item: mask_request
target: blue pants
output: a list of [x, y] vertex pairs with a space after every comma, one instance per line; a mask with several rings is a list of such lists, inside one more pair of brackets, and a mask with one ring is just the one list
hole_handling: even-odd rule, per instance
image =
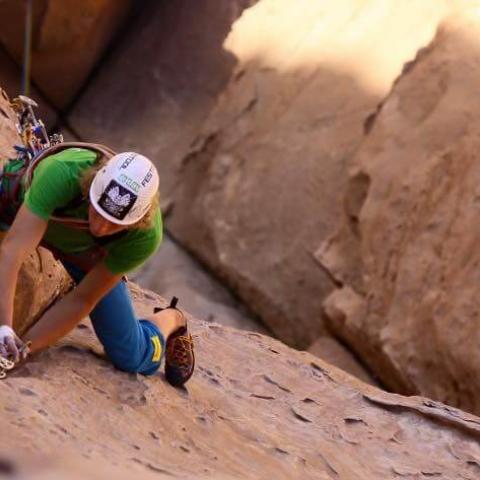
[[[152, 375], [157, 371], [161, 363], [165, 349], [165, 340], [158, 327], [148, 320], [138, 320], [135, 315], [131, 298], [126, 282], [122, 280], [107, 294], [100, 300], [91, 313], [90, 317], [96, 334], [103, 346], [107, 356], [118, 369], [129, 372], [139, 373], [145, 375]], [[77, 285], [86, 274], [69, 263], [63, 262], [64, 266]]]

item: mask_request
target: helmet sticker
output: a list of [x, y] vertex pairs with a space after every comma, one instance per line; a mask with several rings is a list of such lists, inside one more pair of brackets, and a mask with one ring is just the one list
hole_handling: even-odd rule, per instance
[[127, 214], [132, 208], [138, 197], [132, 192], [128, 190], [114, 180], [111, 180], [98, 202], [99, 206], [108, 214], [119, 220], [123, 220]]

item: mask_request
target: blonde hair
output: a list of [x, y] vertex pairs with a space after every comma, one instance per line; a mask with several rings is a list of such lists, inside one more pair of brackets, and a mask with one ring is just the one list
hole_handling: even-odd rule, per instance
[[[106, 157], [102, 157], [91, 167], [84, 171], [80, 179], [80, 184], [81, 192], [84, 198], [89, 198], [89, 193], [90, 187], [97, 172], [107, 164], [108, 160]], [[129, 230], [134, 229], [149, 229], [153, 224], [155, 215], [160, 206], [159, 192], [158, 190], [152, 199], [150, 207], [146, 214], [136, 223], [125, 227]]]

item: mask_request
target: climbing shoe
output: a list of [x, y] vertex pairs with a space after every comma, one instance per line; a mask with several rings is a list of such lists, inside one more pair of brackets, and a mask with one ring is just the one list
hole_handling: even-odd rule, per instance
[[195, 362], [194, 349], [192, 336], [188, 332], [187, 327], [182, 327], [170, 335], [166, 343], [165, 368], [165, 375], [168, 382], [173, 386], [179, 387], [185, 384], [190, 378], [194, 372]]
[[[172, 386], [179, 387], [185, 384], [190, 378], [194, 372], [195, 362], [193, 339], [189, 332], [187, 326], [183, 326], [178, 329], [169, 336], [166, 342], [165, 365], [165, 376], [167, 380]], [[174, 309], [183, 314], [176, 306], [178, 302], [178, 298], [174, 297], [167, 309]], [[154, 310], [157, 312], [161, 310], [159, 307]]]

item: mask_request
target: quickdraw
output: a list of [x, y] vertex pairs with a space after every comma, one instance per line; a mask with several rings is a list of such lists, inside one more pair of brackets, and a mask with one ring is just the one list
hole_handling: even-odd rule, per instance
[[15, 366], [15, 363], [1, 356], [0, 357], [0, 380], [6, 378], [7, 374], [7, 370], [8, 371], [12, 370]]
[[[12, 370], [18, 364], [0, 355], [0, 380], [5, 379], [8, 371]], [[22, 361], [26, 359], [29, 353], [32, 342], [28, 341], [19, 348], [19, 352], [21, 360]]]
[[21, 94], [11, 102], [11, 106], [15, 112], [18, 120], [16, 126], [19, 133], [22, 139], [22, 146], [16, 145], [15, 148], [20, 157], [24, 156], [27, 164], [42, 151], [52, 146], [63, 142], [63, 137], [60, 133], [49, 136], [44, 123], [41, 119], [37, 119], [33, 108], [38, 108], [38, 104], [30, 98]]

